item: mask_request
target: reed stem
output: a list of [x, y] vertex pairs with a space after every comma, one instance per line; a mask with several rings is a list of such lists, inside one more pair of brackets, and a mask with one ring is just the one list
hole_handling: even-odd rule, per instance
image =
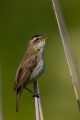
[[59, 2], [57, 1], [59, 0], [52, 0], [52, 3], [54, 10], [57, 22], [60, 34], [63, 46], [66, 58], [70, 72], [70, 76], [71, 74], [74, 89], [76, 98], [79, 108], [80, 110], [80, 72], [79, 71], [77, 62], [75, 57], [74, 52], [70, 43], [70, 41], [68, 33], [64, 20], [60, 6]]
[[33, 98], [35, 99], [35, 108], [36, 120], [43, 120], [43, 115], [41, 103], [39, 90], [38, 83], [38, 81], [35, 81], [34, 84], [34, 92], [36, 95], [39, 94], [39, 98], [37, 97]]

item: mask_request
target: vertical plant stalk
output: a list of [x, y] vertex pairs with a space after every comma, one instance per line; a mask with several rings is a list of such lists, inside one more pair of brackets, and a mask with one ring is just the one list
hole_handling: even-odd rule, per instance
[[52, 0], [52, 2], [56, 18], [60, 34], [63, 46], [67, 61], [70, 72], [70, 74], [72, 78], [73, 85], [75, 93], [75, 94], [79, 108], [80, 110], [80, 74], [76, 60], [72, 47], [70, 43], [70, 41], [68, 33], [64, 20], [60, 7], [58, 0]]
[[2, 109], [2, 82], [1, 69], [1, 64], [0, 67], [0, 120], [3, 120]]
[[38, 81], [35, 81], [34, 84], [34, 92], [35, 94], [39, 94], [39, 98], [35, 97], [34, 100], [35, 98], [35, 108], [36, 120], [43, 120], [43, 115], [41, 103], [39, 90], [38, 83]]

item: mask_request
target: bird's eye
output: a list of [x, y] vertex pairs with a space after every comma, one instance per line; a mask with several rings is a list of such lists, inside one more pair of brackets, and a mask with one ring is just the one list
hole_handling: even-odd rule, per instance
[[34, 41], [35, 43], [38, 42], [39, 38], [36, 38]]
[[40, 38], [36, 38], [36, 41], [40, 40], [38, 39]]

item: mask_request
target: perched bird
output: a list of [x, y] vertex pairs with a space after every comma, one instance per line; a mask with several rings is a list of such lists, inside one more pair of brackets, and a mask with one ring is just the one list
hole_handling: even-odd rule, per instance
[[[16, 112], [18, 112], [19, 107], [19, 103], [22, 92], [24, 88], [31, 92], [27, 87], [28, 84], [33, 83], [35, 82], [33, 81], [36, 81], [39, 76], [43, 73], [44, 69], [44, 62], [43, 55], [45, 44], [45, 40], [48, 38], [41, 35], [35, 35], [37, 36], [33, 36], [29, 42], [27, 50], [25, 53], [25, 54], [17, 70], [16, 74], [16, 78], [14, 86], [14, 91], [16, 91]], [[34, 97], [39, 97], [39, 96], [34, 93]]]

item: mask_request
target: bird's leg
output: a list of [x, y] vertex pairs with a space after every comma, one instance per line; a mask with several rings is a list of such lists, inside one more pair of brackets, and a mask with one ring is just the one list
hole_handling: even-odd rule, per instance
[[23, 87], [31, 93], [34, 94], [31, 90], [26, 87]]
[[35, 97], [39, 98], [38, 88], [37, 83], [37, 81], [35, 81], [34, 84], [34, 93], [33, 97]]

